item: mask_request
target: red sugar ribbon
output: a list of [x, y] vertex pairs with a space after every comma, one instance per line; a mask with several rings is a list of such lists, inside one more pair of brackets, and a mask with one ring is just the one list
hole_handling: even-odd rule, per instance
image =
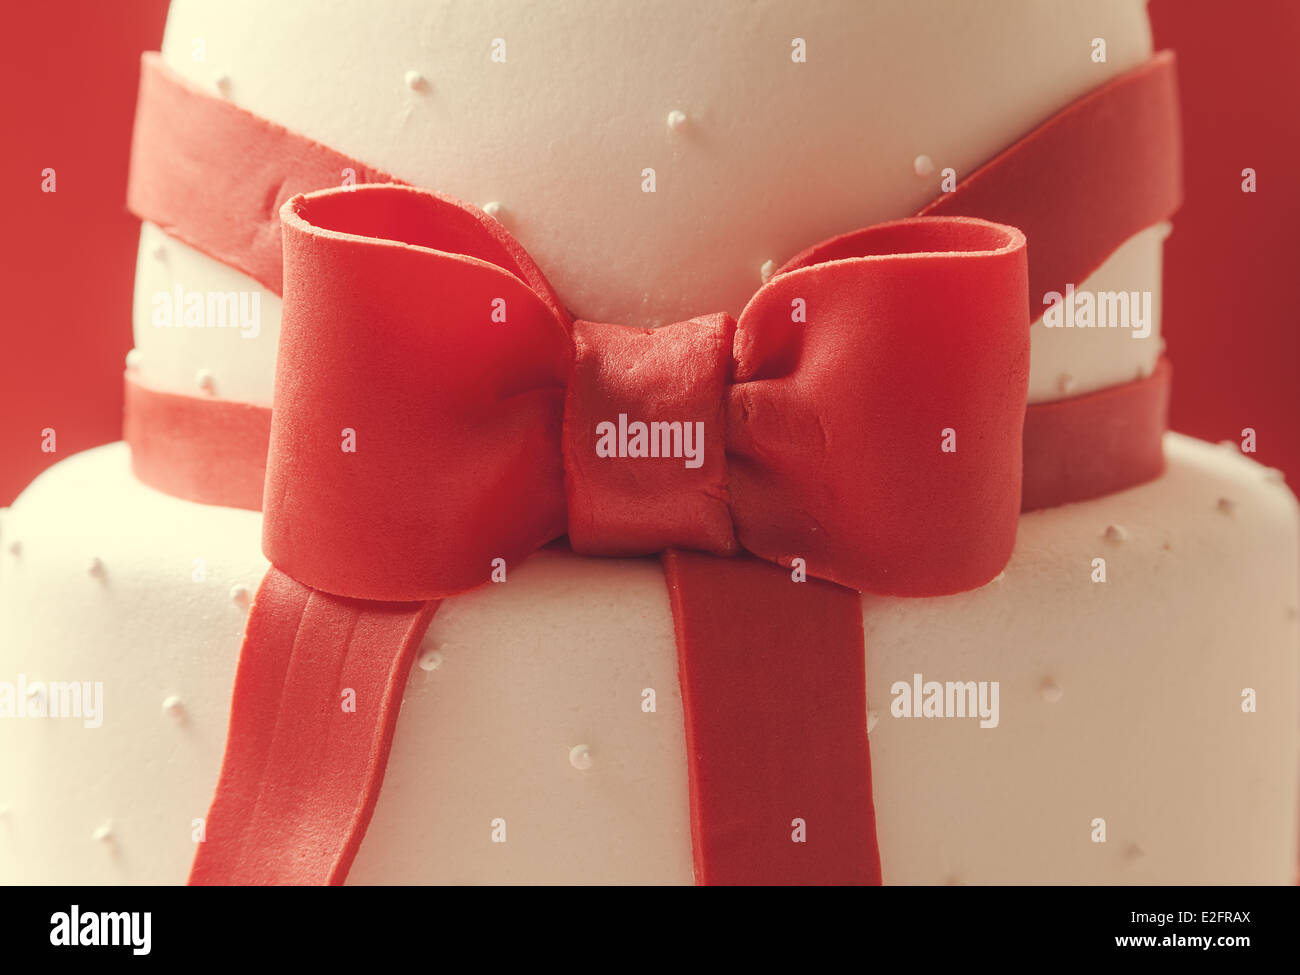
[[[134, 213], [286, 296], [273, 417], [263, 408], [148, 389], [129, 374], [126, 433], [141, 480], [189, 499], [267, 510], [264, 546], [273, 564], [253, 604], [240, 658], [225, 760], [192, 883], [341, 883], [373, 810], [411, 657], [439, 599], [481, 582], [494, 556], [514, 562], [566, 529], [577, 549], [604, 554], [662, 551], [677, 635], [686, 719], [696, 877], [699, 883], [878, 883], [858, 587], [918, 595], [966, 590], [994, 576], [1010, 553], [1018, 510], [1093, 497], [1158, 475], [1169, 373], [1024, 412], [1028, 306], [1089, 274], [1127, 237], [1171, 215], [1181, 194], [1174, 59], [1165, 53], [1071, 104], [921, 212], [941, 219], [904, 221], [838, 237], [799, 254], [761, 289], [737, 322], [716, 314], [653, 332], [574, 321], [521, 246], [479, 211], [427, 191], [387, 187], [315, 193], [291, 209], [282, 282], [280, 204], [298, 194], [338, 185], [349, 168], [360, 183], [395, 180], [193, 87], [145, 55], [128, 198]], [[706, 424], [705, 464], [684, 471], [678, 457], [594, 463], [594, 425], [628, 412]], [[488, 295], [507, 296], [511, 323], [494, 333], [482, 317]], [[1015, 230], [960, 218], [972, 215], [1015, 225], [1030, 239], [1027, 280]], [[348, 458], [337, 446], [340, 427], [356, 427], [364, 453]], [[959, 452], [939, 457], [937, 431], [956, 427]], [[791, 297], [808, 299], [808, 324], [790, 323]], [[810, 581], [794, 584], [785, 563], [806, 558]], [[211, 168], [213, 145], [246, 165]], [[339, 698], [350, 687], [357, 710], [343, 711]]]

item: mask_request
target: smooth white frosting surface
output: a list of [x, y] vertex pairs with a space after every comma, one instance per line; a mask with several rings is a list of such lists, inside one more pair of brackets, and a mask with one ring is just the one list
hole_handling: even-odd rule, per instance
[[[1017, 0], [981, 5], [919, 0], [793, 4], [763, 0], [723, 5], [677, 0], [648, 4], [490, 1], [467, 4], [412, 0], [363, 5], [342, 0], [230, 0], [217, 4], [175, 0], [169, 15], [162, 56], [174, 70], [243, 107], [405, 179], [479, 204], [500, 203], [500, 218], [532, 254], [578, 317], [637, 325], [661, 324], [722, 309], [736, 315], [761, 282], [760, 270], [830, 236], [914, 212], [938, 194], [945, 167], [962, 177], [1072, 100], [1150, 57], [1150, 32], [1143, 0], [1072, 4]], [[271, 400], [279, 299], [263, 294], [261, 337], [247, 340], [231, 329], [157, 329], [150, 324], [151, 297], [179, 285], [193, 291], [246, 291], [259, 286], [147, 226], [142, 231], [135, 300], [135, 336], [142, 379], [162, 388], [195, 392], [202, 371], [217, 395], [264, 404]], [[1075, 395], [1149, 373], [1159, 352], [1158, 314], [1151, 338], [1136, 341], [1123, 329], [1035, 335], [1030, 401]], [[1086, 286], [1159, 292], [1160, 233], [1146, 232], [1130, 240]], [[1092, 62], [1092, 39], [1107, 42], [1107, 62]], [[642, 170], [655, 169], [656, 192], [642, 193]], [[791, 60], [794, 38], [806, 40], [807, 62]], [[505, 39], [506, 62], [490, 59], [497, 38]], [[416, 89], [406, 82], [411, 70], [425, 79]]]
[[[975, 592], [936, 599], [863, 598], [874, 792], [884, 876], [888, 883], [1290, 883], [1295, 876], [1300, 635], [1297, 625], [1297, 506], [1284, 484], [1234, 452], [1169, 434], [1169, 470], [1155, 482], [1102, 499], [1025, 515], [1005, 577]], [[684, 731], [666, 586], [654, 560], [594, 560], [546, 550], [510, 572], [508, 581], [444, 603], [424, 642], [411, 675], [378, 808], [350, 878], [351, 882], [691, 882]], [[0, 548], [0, 679], [103, 681], [104, 726], [26, 718], [0, 722], [0, 883], [182, 883], [193, 855], [192, 820], [204, 816], [218, 773], [244, 613], [231, 587], [256, 585], [263, 571], [258, 514], [187, 503], [144, 487], [130, 475], [126, 448], [119, 443], [77, 455], [43, 473], [4, 516]], [[893, 718], [889, 686], [918, 672], [928, 679], [1000, 681], [1000, 725], [982, 730], [971, 720]], [[506, 819], [507, 843], [491, 843], [491, 821]], [[1089, 580], [1096, 557], [1107, 559], [1108, 582]], [[1257, 691], [1258, 712], [1242, 713], [1241, 692]], [[1107, 821], [1107, 843], [1089, 839], [1099, 816]], [[647, 687], [657, 691], [654, 714], [640, 708]], [[194, 559], [205, 559], [205, 577], [196, 582]], [[591, 767], [571, 756], [585, 744]]]

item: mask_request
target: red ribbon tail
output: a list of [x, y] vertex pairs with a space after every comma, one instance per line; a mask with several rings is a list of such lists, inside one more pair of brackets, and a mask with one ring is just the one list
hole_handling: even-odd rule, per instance
[[334, 885], [343, 883], [363, 837], [380, 790], [399, 709], [413, 656], [439, 603], [392, 603], [347, 599], [311, 589], [272, 566], [267, 573], [251, 607], [237, 670], [223, 766], [188, 882], [198, 885]]
[[866, 679], [861, 597], [856, 591], [815, 579], [795, 583], [788, 569], [745, 556], [727, 559], [683, 551], [669, 551], [663, 558], [677, 634], [687, 744], [696, 883], [703, 885], [881, 884], [881, 870], [876, 835], [866, 717]]

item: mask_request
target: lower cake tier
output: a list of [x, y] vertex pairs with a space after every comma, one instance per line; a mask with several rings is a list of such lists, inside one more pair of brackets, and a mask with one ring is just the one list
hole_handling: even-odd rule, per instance
[[[939, 599], [863, 597], [871, 760], [882, 866], [885, 883], [1290, 883], [1296, 877], [1300, 654], [1297, 506], [1280, 478], [1232, 451], [1169, 434], [1167, 472], [1155, 482], [1105, 498], [1025, 515], [1006, 573], [980, 590]], [[117, 443], [72, 457], [44, 473], [4, 515], [0, 574], [0, 883], [182, 883], [220, 770], [236, 660], [249, 600], [267, 566], [259, 547], [260, 515], [179, 501], [143, 486], [131, 474], [126, 446]], [[550, 548], [511, 570], [506, 581], [442, 603], [409, 678], [381, 796], [348, 881], [355, 883], [692, 882], [686, 749], [672, 617], [658, 560], [599, 560]], [[976, 682], [985, 717], [901, 716], [930, 682]]]

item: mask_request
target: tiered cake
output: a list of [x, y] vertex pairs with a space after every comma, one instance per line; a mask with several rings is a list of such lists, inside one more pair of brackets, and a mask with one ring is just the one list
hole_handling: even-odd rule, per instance
[[[1141, 75], [1153, 57], [1144, 4], [942, 3], [531, 3], [394, 0], [381, 4], [175, 0], [140, 113], [156, 119], [158, 86], [215, 118], [232, 104], [261, 154], [287, 129], [284, 154], [317, 143], [399, 180], [482, 206], [540, 267], [573, 318], [651, 328], [721, 311], [738, 318], [757, 290], [793, 272], [780, 265], [820, 240], [917, 213], [1081, 98]], [[1026, 506], [1004, 569], [930, 597], [807, 567], [810, 586], [861, 590], [870, 763], [864, 832], [884, 883], [1291, 883], [1297, 862], [1298, 507], [1281, 479], [1228, 447], [1165, 434], [1163, 471], [1094, 497]], [[341, 592], [299, 573], [284, 552], [304, 548], [267, 532], [274, 564], [301, 582], [345, 597], [442, 599], [414, 653], [372, 817], [333, 879], [361, 883], [689, 883], [721, 861], [704, 757], [708, 699], [682, 695], [690, 619], [655, 558], [580, 555], [554, 544], [456, 594]], [[14, 883], [182, 883], [202, 844], [219, 847], [213, 790], [241, 774], [231, 695], [253, 595], [268, 572], [261, 514], [221, 493], [249, 472], [202, 462], [176, 481], [133, 473], [131, 448], [117, 443], [67, 459], [39, 477], [4, 516], [0, 563], [0, 677], [28, 682], [22, 703], [49, 705], [60, 680], [102, 684], [102, 722], [37, 717], [0, 721], [0, 881]], [[291, 460], [283, 390], [310, 384], [316, 334], [302, 325], [351, 300], [347, 287], [285, 260], [285, 336], [279, 290], [228, 254], [253, 252], [238, 213], [201, 240], [171, 215], [148, 180], [202, 169], [192, 185], [227, 186], [283, 163], [218, 138], [197, 154], [189, 132], [172, 147], [138, 129], [131, 204], [143, 217], [128, 381], [151, 395], [275, 408], [272, 459]], [[1160, 264], [1168, 214], [1110, 214], [1111, 226], [1134, 226], [1073, 289], [1135, 296], [1126, 327], [1029, 327], [1028, 374], [1005, 378], [1033, 419], [1161, 379]], [[821, 837], [798, 792], [785, 805], [734, 794], [728, 829], [768, 831], [812, 849]], [[1125, 194], [1067, 178], [1023, 180], [1017, 207], [1069, 217], [1068, 197], [1091, 194], [1085, 209], [1123, 209]], [[290, 776], [268, 786], [276, 827], [308, 846], [320, 795]], [[1037, 256], [1089, 232], [1046, 220], [1027, 232], [1031, 309]], [[226, 327], [185, 325], [187, 295], [235, 294]], [[136, 472], [157, 471], [178, 448], [136, 420]], [[926, 683], [973, 682], [980, 713], [952, 716]], [[770, 748], [818, 756], [829, 744], [797, 723]], [[331, 234], [308, 235], [320, 200], [297, 201], [304, 263]], [[738, 546], [774, 562], [795, 585], [798, 554], [750, 544], [741, 524]], [[294, 878], [260, 863], [203, 875], [228, 880]], [[1104, 151], [1139, 160], [1146, 128]], [[821, 657], [800, 651], [790, 673], [816, 672]], [[330, 767], [333, 739], [299, 760]], [[1015, 226], [1018, 211], [970, 213]], [[364, 376], [383, 400], [394, 378]], [[950, 339], [917, 329], [920, 346]]]

